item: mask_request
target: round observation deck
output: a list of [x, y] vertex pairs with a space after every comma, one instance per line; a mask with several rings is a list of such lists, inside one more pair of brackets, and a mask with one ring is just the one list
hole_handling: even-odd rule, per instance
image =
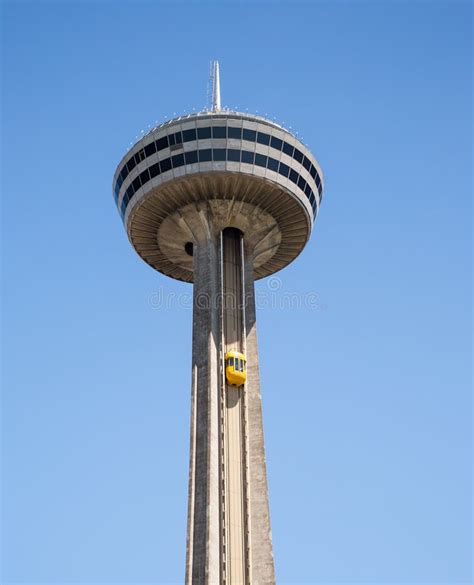
[[113, 182], [114, 197], [132, 245], [145, 262], [157, 270], [171, 277], [188, 282], [193, 282], [193, 262], [190, 244], [197, 244], [203, 233], [203, 215], [212, 216], [212, 224], [218, 230], [233, 226], [241, 230], [253, 253], [255, 278], [261, 278], [282, 269], [300, 253], [308, 240], [320, 205], [323, 189], [323, 179], [320, 167], [313, 155], [295, 136], [277, 124], [257, 116], [225, 110], [203, 112], [174, 119], [151, 130], [130, 149], [118, 165]]

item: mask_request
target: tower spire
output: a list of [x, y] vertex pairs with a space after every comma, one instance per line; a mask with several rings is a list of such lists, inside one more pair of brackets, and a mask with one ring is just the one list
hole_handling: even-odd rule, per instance
[[212, 62], [212, 111], [220, 111], [221, 109], [220, 79], [219, 62], [216, 60]]

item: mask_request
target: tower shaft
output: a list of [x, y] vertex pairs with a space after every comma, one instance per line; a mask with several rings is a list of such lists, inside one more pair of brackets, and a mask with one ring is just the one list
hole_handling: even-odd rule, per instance
[[[216, 233], [211, 224], [205, 232], [209, 235], [194, 245], [193, 363], [191, 438], [186, 585], [230, 585], [269, 584], [275, 583], [270, 526], [259, 379], [252, 250], [238, 230], [228, 229]], [[226, 384], [224, 356], [230, 349], [246, 353], [248, 370], [246, 384], [239, 388]]]

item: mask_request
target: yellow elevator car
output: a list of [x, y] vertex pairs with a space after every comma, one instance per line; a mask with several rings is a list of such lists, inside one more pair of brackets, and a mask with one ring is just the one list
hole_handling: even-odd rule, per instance
[[242, 353], [235, 351], [230, 351], [225, 354], [225, 367], [226, 379], [229, 385], [240, 386], [244, 384], [246, 380], [246, 358]]

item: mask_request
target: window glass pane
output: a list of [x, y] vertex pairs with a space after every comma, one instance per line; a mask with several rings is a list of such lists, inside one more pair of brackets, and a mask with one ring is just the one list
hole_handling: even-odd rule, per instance
[[131, 185], [130, 185], [125, 194], [129, 199], [133, 196], [134, 192], [133, 186]]
[[279, 167], [279, 171], [278, 169], [279, 174], [283, 175], [284, 177], [288, 177], [289, 172], [290, 168], [289, 166], [281, 162], [280, 161]]
[[121, 176], [122, 180], [126, 180], [125, 179], [128, 174], [128, 172], [127, 165], [125, 165], [122, 170], [121, 172]]
[[186, 164], [192, 164], [198, 162], [198, 155], [196, 150], [194, 151], [186, 152], [185, 155]]
[[243, 131], [243, 140], [245, 140], [255, 142], [256, 140], [256, 131], [244, 128]]
[[127, 163], [128, 172], [130, 173], [136, 165], [136, 163], [134, 157], [132, 157]]
[[318, 191], [320, 196], [322, 197], [322, 185], [321, 183], [318, 187]]
[[121, 209], [122, 213], [124, 213], [127, 205], [128, 201], [125, 200], [125, 197], [122, 201], [121, 205]]
[[321, 183], [321, 181], [319, 175], [317, 175], [316, 180], [316, 184], [319, 190], [319, 187]]
[[226, 127], [224, 126], [214, 126], [212, 129], [212, 134], [213, 138], [226, 138]]
[[119, 175], [116, 182], [116, 189], [120, 189], [121, 186], [123, 182], [121, 175]]
[[189, 130], [184, 130], [182, 134], [183, 134], [183, 141], [186, 142], [193, 141], [197, 139], [197, 136], [196, 129], [187, 129]]
[[278, 170], [279, 162], [275, 159], [271, 157], [268, 157], [268, 161], [267, 165], [269, 169], [274, 171], [277, 172], [278, 172]]
[[171, 146], [175, 144], [175, 134], [171, 134], [171, 136], [170, 134], [168, 138], [169, 142], [170, 147]]
[[270, 137], [268, 134], [260, 132], [258, 132], [257, 137], [257, 142], [261, 144], [268, 145], [269, 145], [270, 141]]
[[300, 189], [304, 191], [304, 190], [306, 186], [306, 181], [300, 176], [298, 180], [298, 185]]
[[139, 176], [135, 178], [135, 179], [132, 183], [134, 191], [135, 192], [139, 189], [141, 185], [140, 178]]
[[154, 153], [156, 152], [156, 146], [154, 142], [152, 142], [145, 147], [145, 153], [146, 157], [150, 156]]
[[304, 157], [303, 162], [303, 166], [309, 171], [310, 171], [311, 165], [311, 163], [307, 157]]
[[310, 173], [314, 180], [315, 178], [316, 180], [317, 173], [315, 168], [312, 164], [311, 166]]
[[255, 164], [262, 167], [266, 167], [267, 160], [267, 156], [261, 155], [263, 154], [256, 153], [255, 156]]
[[200, 162], [204, 162], [211, 161], [212, 159], [212, 150], [210, 149], [205, 149], [198, 151], [199, 156], [199, 160]]
[[242, 163], [246, 163], [253, 164], [254, 160], [254, 153], [252, 152], [246, 151], [242, 151], [241, 158]]
[[143, 186], [146, 182], [148, 182], [150, 178], [148, 169], [145, 169], [140, 175], [140, 179]]
[[301, 151], [300, 151], [296, 148], [295, 148], [293, 157], [299, 162], [301, 163], [303, 159], [303, 155]]
[[198, 135], [198, 139], [206, 139], [211, 137], [211, 129], [210, 127], [206, 127], [204, 128], [198, 128], [197, 131]]
[[157, 164], [152, 165], [149, 170], [150, 170], [150, 175], [152, 179], [160, 174], [159, 163], [155, 163]]
[[184, 156], [182, 153], [173, 156], [172, 159], [173, 168], [176, 168], [184, 165]]
[[168, 147], [168, 138], [169, 137], [165, 136], [156, 141], [156, 145], [157, 151], [163, 150], [163, 149]]
[[165, 160], [160, 161], [160, 168], [162, 173], [163, 173], [171, 169], [171, 162], [170, 158], [163, 159]]
[[232, 357], [230, 358], [229, 359], [229, 365], [232, 367], [234, 367], [234, 358]]
[[135, 160], [136, 164], [139, 164], [145, 158], [145, 154], [143, 149], [142, 149], [136, 153], [135, 156]]
[[227, 152], [227, 157], [229, 161], [234, 161], [239, 162], [240, 160], [240, 151], [235, 149], [228, 149]]
[[290, 169], [290, 173], [289, 176], [290, 180], [296, 184], [298, 180], [298, 174], [292, 169]]
[[213, 160], [216, 161], [225, 161], [226, 159], [226, 149], [221, 149], [223, 148], [218, 149], [214, 148], [216, 149], [213, 149]]
[[270, 146], [280, 151], [282, 147], [283, 143], [284, 142], [280, 139], [273, 136], [271, 138]]
[[240, 128], [228, 127], [228, 137], [231, 138], [237, 139], [241, 139], [242, 135], [242, 128]]
[[283, 145], [283, 152], [291, 157], [293, 156], [294, 147], [289, 144], [286, 142], [284, 142]]
[[176, 144], [181, 144], [183, 142], [182, 137], [181, 131], [177, 131], [179, 132], [176, 132], [174, 136], [175, 136], [175, 140]]
[[311, 189], [308, 183], [307, 183], [304, 190], [307, 197], [309, 198], [312, 192], [311, 193]]

